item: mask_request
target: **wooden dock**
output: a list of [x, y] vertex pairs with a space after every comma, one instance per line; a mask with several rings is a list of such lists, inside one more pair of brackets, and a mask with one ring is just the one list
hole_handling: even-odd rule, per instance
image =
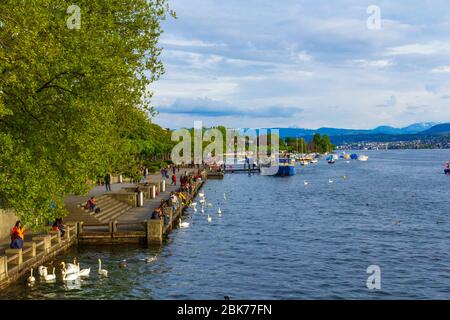
[[[193, 199], [207, 178], [207, 172], [199, 169], [196, 173], [201, 175], [201, 180], [195, 182], [191, 193], [182, 192], [187, 201], [183, 202], [173, 213], [171, 207], [166, 207], [164, 214], [169, 217], [166, 225], [163, 219], [150, 219], [154, 208], [159, 207], [161, 200], [168, 200], [171, 191], [179, 190], [175, 185], [167, 189], [165, 181], [157, 183], [149, 183], [141, 185], [142, 196], [124, 189], [116, 199], [120, 199], [118, 203], [103, 197], [103, 204], [112, 207], [117, 206], [121, 208], [125, 202], [130, 207], [120, 216], [109, 213], [109, 217], [115, 218], [108, 221], [107, 216], [103, 219], [96, 217], [92, 218], [91, 213], [87, 212], [82, 208], [78, 208], [66, 224], [66, 233], [62, 238], [59, 231], [50, 231], [46, 234], [33, 237], [31, 241], [24, 242], [24, 249], [5, 249], [5, 255], [0, 256], [0, 291], [30, 272], [31, 268], [35, 269], [49, 261], [66, 249], [75, 244], [117, 244], [138, 243], [146, 245], [162, 245], [165, 237], [172, 229], [177, 227], [183, 212], [187, 207], [186, 202]], [[142, 206], [139, 206], [138, 198], [144, 196]], [[191, 170], [189, 176], [195, 171]]]

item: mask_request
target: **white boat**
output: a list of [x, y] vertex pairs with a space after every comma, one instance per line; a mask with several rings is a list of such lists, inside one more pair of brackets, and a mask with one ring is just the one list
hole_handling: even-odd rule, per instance
[[369, 157], [365, 155], [361, 155], [359, 156], [358, 156], [357, 160], [362, 161], [367, 161]]

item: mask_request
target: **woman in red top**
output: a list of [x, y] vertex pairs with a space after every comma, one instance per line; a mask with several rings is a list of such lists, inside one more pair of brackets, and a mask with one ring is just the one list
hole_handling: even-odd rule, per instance
[[23, 248], [24, 234], [25, 232], [24, 227], [21, 226], [21, 222], [17, 221], [11, 232], [11, 241], [10, 248], [15, 249], [21, 249]]

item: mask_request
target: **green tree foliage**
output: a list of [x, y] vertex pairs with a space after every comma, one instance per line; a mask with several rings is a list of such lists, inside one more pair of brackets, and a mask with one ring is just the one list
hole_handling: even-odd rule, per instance
[[128, 169], [132, 171], [137, 160], [149, 155], [167, 152], [170, 147], [170, 136], [162, 129], [150, 123], [149, 118], [154, 112], [150, 102], [152, 95], [148, 86], [165, 71], [160, 58], [161, 49], [157, 44], [162, 31], [160, 23], [169, 11], [166, 0], [105, 0], [99, 1], [77, 0], [76, 4], [81, 10], [81, 29], [70, 29], [67, 25], [67, 9], [74, 2], [62, 0], [1, 0], [0, 5], [0, 133], [0, 198], [2, 206], [13, 207], [24, 222], [34, 225], [64, 214], [63, 204], [64, 196], [70, 193], [82, 193], [88, 190], [89, 181], [106, 172]]

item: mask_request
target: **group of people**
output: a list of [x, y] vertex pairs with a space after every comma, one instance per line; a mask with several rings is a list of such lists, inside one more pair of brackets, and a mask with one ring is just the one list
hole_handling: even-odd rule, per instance
[[[177, 180], [176, 173], [180, 171], [180, 167], [179, 165], [171, 164], [170, 166], [162, 168], [161, 169], [160, 171], [162, 178], [167, 179], [170, 177], [171, 179], [171, 185], [177, 185]], [[169, 175], [170, 171], [171, 173], [171, 178]]]
[[[11, 239], [10, 248], [13, 249], [22, 249], [23, 247], [24, 242], [25, 238], [25, 229], [20, 220], [18, 220], [15, 224], [11, 231]], [[57, 231], [59, 230], [62, 237], [65, 235], [66, 226], [63, 223], [62, 218], [57, 218], [54, 222], [52, 226], [52, 231]]]
[[192, 194], [194, 187], [196, 181], [201, 181], [201, 175], [189, 175], [185, 172], [180, 179], [181, 187], [179, 191], [172, 191], [170, 197], [167, 201], [161, 199], [161, 203], [159, 207], [155, 209], [152, 213], [151, 219], [164, 219], [164, 224], [167, 225], [169, 217], [166, 213], [166, 208], [169, 207], [172, 209], [172, 212], [176, 212], [180, 207], [185, 205], [189, 205], [191, 201], [187, 195]]

